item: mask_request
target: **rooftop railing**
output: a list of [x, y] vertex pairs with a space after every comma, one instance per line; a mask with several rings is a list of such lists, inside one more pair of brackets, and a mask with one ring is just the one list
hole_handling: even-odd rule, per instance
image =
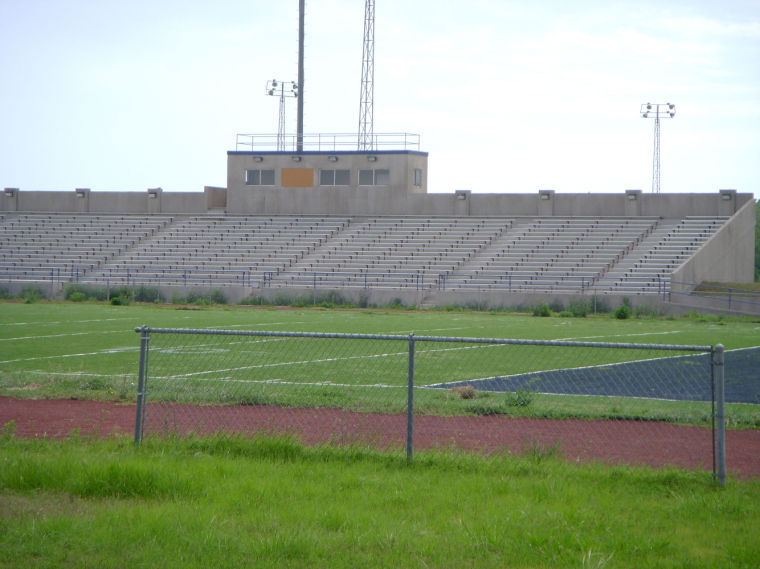
[[[420, 151], [420, 135], [412, 133], [379, 133], [372, 136], [372, 147], [362, 146], [356, 133], [317, 133], [301, 135], [302, 150], [306, 152], [355, 151], [364, 151], [368, 152], [381, 151], [405, 150]], [[293, 134], [277, 135], [278, 134], [238, 134], [236, 141], [236, 151], [271, 151], [298, 152], [299, 135]]]

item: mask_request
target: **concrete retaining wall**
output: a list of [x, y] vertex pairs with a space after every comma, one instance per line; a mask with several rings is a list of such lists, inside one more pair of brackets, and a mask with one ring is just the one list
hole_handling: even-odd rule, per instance
[[755, 203], [750, 199], [691, 257], [673, 272], [671, 279], [671, 289], [676, 292], [689, 292], [690, 285], [680, 284], [685, 283], [720, 282], [729, 283], [753, 282], [754, 276]]
[[752, 193], [740, 194], [732, 190], [724, 190], [711, 194], [644, 194], [635, 190], [617, 194], [561, 194], [543, 190], [535, 194], [473, 194], [467, 191], [450, 194], [410, 193], [400, 188], [323, 188], [271, 188], [249, 187], [233, 196], [222, 188], [207, 187], [203, 192], [164, 192], [160, 188], [143, 192], [93, 192], [89, 190], [55, 191], [34, 191], [7, 189], [0, 197], [0, 212], [143, 213], [200, 214], [223, 209], [229, 214], [367, 215], [478, 216], [594, 216], [605, 217], [644, 216], [668, 218], [681, 218], [687, 216], [732, 216], [753, 199]]
[[[633, 309], [640, 307], [650, 308], [662, 314], [681, 314], [691, 311], [706, 313], [760, 315], [760, 301], [739, 296], [716, 298], [683, 294], [661, 295], [637, 295], [601, 294], [597, 295], [539, 294], [529, 294], [486, 291], [428, 292], [408, 290], [347, 288], [343, 289], [283, 288], [254, 288], [239, 286], [230, 286], [207, 288], [192, 286], [187, 287], [161, 285], [158, 289], [162, 297], [168, 301], [180, 297], [185, 298], [190, 294], [207, 295], [213, 290], [219, 290], [230, 304], [236, 304], [245, 299], [258, 297], [272, 303], [276, 301], [286, 303], [296, 299], [309, 306], [320, 301], [320, 297], [334, 291], [348, 301], [360, 306], [386, 306], [399, 302], [404, 305], [425, 308], [453, 306], [474, 310], [520, 309], [529, 312], [535, 305], [559, 303], [567, 310], [573, 301], [587, 301], [590, 313], [614, 311], [626, 300]], [[46, 298], [62, 299], [64, 288], [62, 284], [48, 281], [33, 282], [0, 282], [1, 287], [16, 296], [27, 286], [37, 287]], [[113, 286], [113, 291], [121, 287]]]

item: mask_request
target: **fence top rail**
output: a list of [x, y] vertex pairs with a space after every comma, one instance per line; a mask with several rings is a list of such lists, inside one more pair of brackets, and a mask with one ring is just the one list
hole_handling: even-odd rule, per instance
[[156, 328], [144, 326], [135, 328], [135, 332], [146, 334], [171, 334], [239, 336], [276, 337], [340, 339], [405, 341], [425, 342], [437, 342], [523, 345], [569, 347], [587, 347], [617, 349], [644, 349], [670, 351], [709, 352], [714, 351], [715, 347], [707, 345], [687, 345], [597, 342], [586, 342], [555, 340], [514, 339], [433, 336], [401, 335], [364, 334], [299, 332], [291, 331], [255, 331], [212, 329]]

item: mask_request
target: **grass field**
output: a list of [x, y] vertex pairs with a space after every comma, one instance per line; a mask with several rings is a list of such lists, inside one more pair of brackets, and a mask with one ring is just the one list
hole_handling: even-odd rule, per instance
[[[725, 489], [713, 485], [709, 473], [569, 463], [550, 448], [534, 448], [523, 457], [506, 454], [487, 458], [454, 452], [418, 453], [412, 465], [398, 455], [378, 453], [362, 447], [306, 447], [289, 440], [268, 438], [148, 439], [137, 449], [127, 437], [92, 441], [75, 435], [62, 441], [16, 439], [9, 424], [0, 435], [0, 567], [210, 567], [554, 567], [614, 568], [757, 567], [760, 559], [760, 481], [730, 479]], [[186, 309], [175, 307], [45, 303], [32, 304], [2, 303], [0, 307], [0, 395], [25, 398], [60, 397], [134, 401], [139, 339], [137, 326], [226, 329], [499, 337], [681, 344], [723, 344], [729, 349], [757, 345], [760, 323], [692, 316], [684, 319], [619, 321], [611, 318], [542, 318], [498, 313], [363, 311], [221, 307]], [[562, 407], [577, 415], [672, 413], [686, 403], [563, 397]], [[479, 412], [477, 406], [503, 406], [504, 400], [493, 395], [472, 401], [450, 397], [446, 391], [425, 390], [420, 405], [440, 414]], [[743, 428], [758, 428], [757, 405], [728, 406]], [[533, 413], [552, 412], [551, 396], [533, 395]], [[431, 382], [452, 365], [444, 358], [433, 367], [439, 372], [422, 371], [423, 379]], [[186, 349], [185, 359], [227, 353], [207, 346], [200, 350]], [[340, 403], [341, 390], [322, 390], [325, 405]], [[554, 365], [539, 357], [536, 368]], [[305, 361], [318, 356], [298, 350]], [[161, 372], [182, 375], [182, 369]], [[367, 355], [356, 351], [343, 357]]]
[[[120, 306], [80, 303], [1, 303], [0, 308], [0, 395], [19, 397], [67, 397], [131, 401], [135, 400], [139, 338], [133, 329], [138, 326], [217, 329], [420, 335], [711, 345], [722, 342], [728, 350], [759, 344], [760, 323], [751, 319], [737, 320], [693, 316], [679, 319], [617, 320], [608, 316], [581, 318], [543, 318], [503, 313], [426, 311], [287, 309], [234, 307]], [[287, 350], [282, 339], [258, 341], [243, 347], [229, 345], [237, 339], [186, 338], [181, 348], [165, 345], [163, 360], [152, 359], [151, 375], [175, 377], [182, 385], [185, 401], [337, 406], [359, 410], [403, 412], [407, 357], [404, 342], [354, 343], [337, 346], [320, 341], [295, 340]], [[658, 357], [671, 354], [622, 351], [562, 351], [523, 346], [519, 352], [509, 347], [419, 344], [415, 382], [418, 386], [495, 375], [506, 360], [512, 373]], [[703, 424], [709, 421], [709, 406], [673, 401], [642, 400], [629, 397], [563, 397], [535, 394], [528, 409], [506, 404], [503, 395], [484, 393], [475, 400], [454, 399], [442, 390], [425, 390], [418, 394], [417, 411], [439, 414], [478, 413], [528, 413], [539, 416], [635, 417]], [[760, 423], [758, 406], [728, 405], [733, 427], [757, 427]], [[153, 386], [151, 398], [177, 398], [177, 390], [165, 383]], [[212, 358], [220, 357], [219, 373], [199, 372]], [[154, 335], [152, 346], [159, 350], [165, 339]], [[257, 365], [240, 365], [241, 358], [249, 356]], [[388, 386], [397, 386], [398, 397], [389, 397]], [[349, 395], [345, 385], [364, 386]], [[285, 356], [272, 356], [272, 348], [284, 350]], [[234, 361], [225, 360], [233, 350], [239, 350]], [[319, 382], [318, 392], [303, 386]], [[257, 382], [247, 381], [255, 371]], [[215, 391], [214, 380], [224, 388]]]
[[314, 567], [494, 568], [511, 567], [576, 568], [755, 568], [760, 560], [760, 482], [732, 481], [720, 490], [701, 473], [566, 464], [547, 454], [487, 461], [457, 454], [421, 454], [412, 466], [399, 458], [358, 449], [306, 448], [282, 439], [177, 440], [167, 444], [149, 440], [137, 451], [127, 440], [93, 441], [26, 441], [0, 437], [0, 567], [74, 568], [161, 567], [165, 568]]

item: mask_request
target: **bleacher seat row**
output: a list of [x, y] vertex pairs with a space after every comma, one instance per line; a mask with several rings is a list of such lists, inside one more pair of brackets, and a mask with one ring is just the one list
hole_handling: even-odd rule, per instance
[[727, 217], [689, 217], [671, 220], [654, 217], [616, 218], [464, 218], [269, 216], [209, 216], [8, 214], [0, 217], [0, 274], [8, 278], [36, 280], [47, 270], [80, 282], [157, 282], [163, 284], [186, 284], [201, 279], [215, 285], [284, 286], [300, 285], [398, 287], [412, 286], [462, 291], [472, 287], [519, 291], [577, 292], [579, 288], [594, 286], [596, 291], [659, 292], [671, 273], [718, 230]]

